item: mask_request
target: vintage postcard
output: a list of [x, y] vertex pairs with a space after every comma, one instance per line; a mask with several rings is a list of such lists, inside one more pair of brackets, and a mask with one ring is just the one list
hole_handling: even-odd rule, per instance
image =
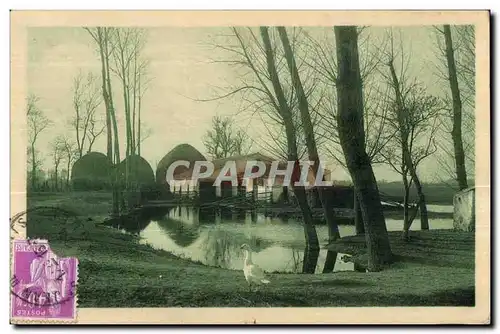
[[115, 324], [490, 324], [490, 48], [489, 11], [11, 11], [11, 286], [10, 317], [12, 323]]

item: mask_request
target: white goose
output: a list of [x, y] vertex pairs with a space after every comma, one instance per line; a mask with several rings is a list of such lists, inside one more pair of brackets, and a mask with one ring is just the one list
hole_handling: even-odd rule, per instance
[[245, 253], [245, 257], [243, 269], [244, 274], [245, 278], [249, 285], [249, 289], [251, 290], [252, 284], [258, 285], [271, 283], [266, 278], [264, 272], [260, 267], [252, 263], [251, 254], [252, 256], [252, 250], [248, 244], [242, 244], [241, 247]]

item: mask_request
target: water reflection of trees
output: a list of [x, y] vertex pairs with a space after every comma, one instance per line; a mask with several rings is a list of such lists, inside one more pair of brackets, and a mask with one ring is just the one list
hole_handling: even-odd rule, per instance
[[298, 250], [292, 249], [292, 257], [291, 261], [292, 269], [291, 267], [292, 272], [296, 273], [300, 272], [302, 268], [301, 267], [303, 263], [303, 257]]
[[204, 231], [201, 247], [202, 251], [204, 252], [205, 260], [208, 265], [217, 266], [225, 268], [232, 268], [231, 261], [235, 258], [242, 256], [242, 252], [240, 248], [241, 244], [248, 243], [254, 252], [259, 252], [267, 248], [272, 245], [272, 243], [261, 238], [253, 236], [248, 236], [243, 232], [237, 232], [223, 229], [223, 228], [216, 227], [214, 228], [208, 228]]
[[200, 236], [199, 232], [199, 228], [197, 224], [191, 225], [186, 223], [181, 220], [166, 216], [156, 221], [158, 225], [178, 246], [183, 247], [187, 247], [194, 243]]
[[118, 229], [123, 230], [129, 233], [138, 234], [148, 226], [153, 219], [164, 216], [168, 213], [168, 209], [162, 209], [157, 209], [143, 210], [139, 211], [116, 217], [110, 217], [104, 221], [104, 225], [112, 227]]
[[221, 229], [208, 229], [204, 234], [205, 238], [201, 248], [205, 255], [205, 259], [209, 265], [216, 266], [224, 267], [225, 268], [229, 267], [231, 260], [231, 254], [236, 252], [239, 248], [233, 237], [232, 233]]
[[134, 234], [138, 234], [148, 226], [151, 220], [145, 220], [134, 217], [126, 217], [119, 219], [112, 219], [106, 220], [104, 224], [108, 226]]
[[[306, 272], [304, 268], [304, 263], [315, 263], [315, 268], [317, 268], [319, 257], [319, 252], [308, 252], [307, 247], [304, 251], [300, 251], [292, 248], [292, 256], [290, 262], [290, 270], [295, 273], [304, 273]], [[304, 261], [307, 259], [309, 261]], [[309, 257], [309, 259], [306, 258]]]

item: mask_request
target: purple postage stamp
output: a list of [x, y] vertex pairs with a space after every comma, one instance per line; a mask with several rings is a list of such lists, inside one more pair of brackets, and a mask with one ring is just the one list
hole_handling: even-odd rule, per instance
[[74, 258], [61, 258], [52, 251], [47, 240], [31, 240], [13, 240], [13, 274], [11, 278], [11, 316], [12, 320], [43, 321], [76, 321], [76, 310], [77, 300], [76, 289], [78, 278], [78, 260]]

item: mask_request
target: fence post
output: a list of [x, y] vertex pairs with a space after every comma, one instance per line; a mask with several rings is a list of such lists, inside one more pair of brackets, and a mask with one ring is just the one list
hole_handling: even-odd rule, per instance
[[253, 179], [252, 182], [252, 198], [255, 203], [258, 199], [258, 183], [257, 179]]

